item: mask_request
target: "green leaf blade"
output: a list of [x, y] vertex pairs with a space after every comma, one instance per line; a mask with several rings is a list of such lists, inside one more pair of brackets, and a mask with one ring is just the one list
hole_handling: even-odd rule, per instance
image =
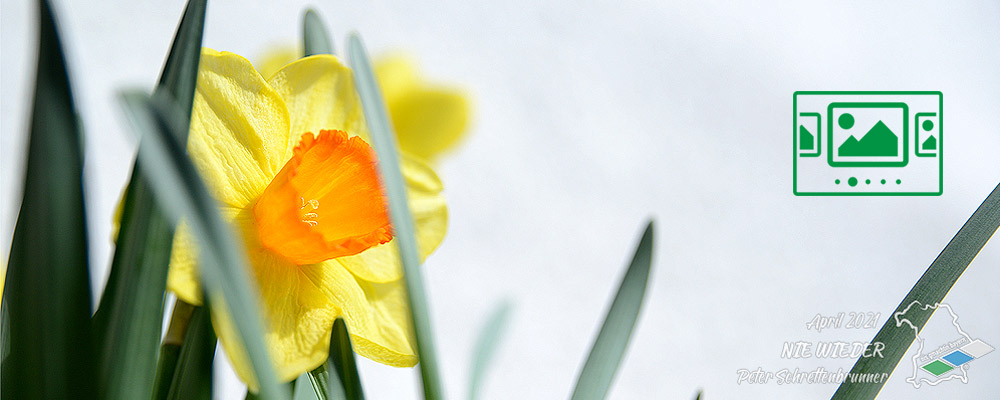
[[[166, 397], [170, 400], [211, 400], [213, 387], [213, 363], [215, 355], [217, 339], [211, 321], [209, 307], [193, 307], [190, 321], [182, 344], [179, 348], [178, 359], [176, 363], [176, 369]], [[178, 302], [179, 305], [187, 303]]]
[[471, 369], [471, 374], [468, 398], [474, 400], [479, 397], [481, 383], [490, 364], [491, 364], [503, 333], [508, 322], [511, 306], [509, 302], [503, 302], [492, 312], [487, 322], [480, 331], [476, 346], [475, 355]]
[[[152, 389], [152, 381], [150, 377], [154, 376], [162, 321], [164, 293], [173, 227], [155, 207], [152, 190], [143, 182], [140, 171], [133, 170], [133, 183], [126, 192], [121, 223], [108, 282], [93, 320], [94, 335], [97, 340], [100, 363], [100, 392], [103, 399], [131, 399], [148, 397]], [[161, 239], [166, 234], [167, 240]]]
[[[134, 168], [122, 206], [122, 215], [108, 282], [93, 321], [95, 333], [100, 347], [100, 392], [102, 398], [127, 400], [149, 397], [154, 389], [157, 373], [157, 351], [161, 330], [165, 289], [174, 229], [155, 202], [155, 195], [141, 168]], [[206, 9], [206, 0], [191, 0], [187, 6], [176, 33], [156, 91], [168, 94], [178, 102], [186, 122], [190, 119], [201, 49], [201, 41]], [[172, 380], [173, 365], [159, 369], [167, 374], [156, 379]], [[187, 124], [177, 132], [182, 143], [187, 138]], [[162, 362], [172, 362], [175, 358], [167, 357]], [[174, 351], [163, 349], [166, 355]]]
[[[875, 336], [871, 343], [880, 342], [885, 345], [881, 357], [860, 357], [850, 372], [855, 375], [866, 374], [892, 373], [907, 350], [915, 339], [912, 329], [908, 326], [897, 326], [895, 316], [909, 307], [914, 301], [924, 305], [933, 305], [941, 303], [949, 291], [1000, 226], [1000, 186], [998, 184], [946, 246], [904, 298], [895, 311]], [[874, 399], [884, 386], [885, 380], [880, 380], [876, 383], [863, 383], [846, 380], [838, 388], [832, 398], [834, 400], [855, 400]], [[933, 308], [914, 307], [906, 311], [907, 318], [916, 329], [922, 329], [933, 313]]]
[[[184, 127], [189, 122], [197, 80], [198, 70], [200, 59], [207, 4], [207, 0], [189, 0], [185, 12], [179, 25], [157, 86], [153, 95], [167, 94], [176, 101], [177, 107], [186, 115]], [[183, 129], [176, 132], [181, 143], [186, 143], [187, 135], [187, 129]]]
[[303, 42], [304, 56], [309, 56], [319, 54], [334, 54], [334, 47], [329, 34], [325, 26], [317, 12], [313, 9], [308, 9], [304, 15], [303, 20]]
[[[306, 374], [308, 378], [316, 398], [319, 400], [327, 400], [331, 399], [338, 400], [342, 400], [346, 398], [339, 380], [336, 376], [329, 376], [326, 362], [315, 369]], [[328, 389], [328, 385], [334, 385], [333, 389]]]
[[91, 299], [82, 175], [83, 165], [82, 136], [78, 122], [58, 29], [50, 3], [43, 0], [39, 3], [39, 55], [22, 202], [14, 231], [3, 298], [4, 325], [2, 379], [0, 397], [23, 399], [66, 398], [95, 398], [93, 345], [90, 330]]
[[210, 301], [230, 316], [257, 380], [261, 399], [286, 399], [289, 393], [278, 384], [262, 332], [263, 326], [258, 297], [248, 274], [248, 262], [237, 235], [219, 214], [217, 204], [198, 174], [196, 168], [187, 155], [175, 131], [186, 123], [170, 101], [164, 98], [150, 99], [146, 94], [130, 92], [120, 96], [126, 114], [136, 131], [141, 133], [139, 157], [141, 167], [147, 173], [159, 203], [173, 220], [184, 218], [194, 235], [199, 251], [200, 278]]
[[355, 355], [345, 323], [342, 318], [337, 318], [332, 327], [329, 355], [326, 362], [308, 373], [309, 379], [317, 398], [321, 400], [363, 400], [364, 396], [359, 375], [356, 364]]
[[378, 157], [378, 168], [388, 199], [390, 218], [403, 267], [404, 278], [413, 326], [425, 400], [440, 399], [444, 397], [431, 327], [429, 308], [427, 303], [416, 240], [414, 222], [408, 206], [405, 185], [399, 163], [399, 156], [394, 134], [386, 112], [385, 105], [375, 79], [369, 58], [358, 35], [353, 33], [348, 40], [349, 58], [373, 145]]
[[168, 327], [161, 346], [157, 364], [157, 368], [151, 400], [162, 400], [166, 399], [171, 389], [171, 384], [174, 379], [174, 375], [188, 328], [194, 311], [194, 306], [179, 300], [177, 300], [171, 314]]
[[364, 396], [360, 378], [357, 368], [355, 354], [345, 322], [342, 318], [338, 318], [334, 323], [331, 336], [330, 352], [326, 366], [328, 373], [327, 393], [330, 400], [364, 400]]
[[651, 267], [654, 238], [654, 224], [650, 220], [637, 247], [631, 263], [625, 275], [585, 364], [579, 375], [572, 399], [577, 400], [602, 399], [606, 396], [626, 350], [639, 315], [647, 286], [648, 278]]

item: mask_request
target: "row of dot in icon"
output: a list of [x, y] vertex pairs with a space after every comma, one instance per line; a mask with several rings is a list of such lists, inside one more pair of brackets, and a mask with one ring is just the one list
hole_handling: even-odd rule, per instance
[[[857, 177], [850, 177], [847, 182], [847, 184], [853, 187], [859, 184]], [[896, 179], [895, 181], [896, 185], [901, 184], [901, 179]], [[864, 184], [871, 184], [871, 179], [866, 179]], [[881, 179], [881, 184], [886, 184], [888, 180], [884, 179]], [[842, 180], [836, 179], [834, 184], [840, 184]]]

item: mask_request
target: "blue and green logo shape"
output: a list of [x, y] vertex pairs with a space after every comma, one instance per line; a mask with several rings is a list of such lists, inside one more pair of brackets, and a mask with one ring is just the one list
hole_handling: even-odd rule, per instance
[[793, 97], [793, 193], [802, 196], [837, 196], [940, 195], [943, 191], [943, 97], [941, 92], [866, 91], [798, 91]]
[[[994, 348], [989, 344], [968, 334], [959, 323], [959, 318], [950, 305], [941, 303], [931, 305], [913, 301], [904, 309], [893, 314], [897, 328], [912, 330], [916, 349], [910, 360], [913, 373], [905, 380], [916, 388], [920, 388], [923, 384], [934, 386], [947, 381], [957, 380], [968, 384], [970, 364], [992, 352]], [[937, 331], [926, 326], [921, 330], [909, 320], [935, 310], [940, 314], [946, 312], [949, 319], [947, 324], [941, 324], [942, 329]], [[938, 345], [934, 347], [929, 347], [933, 343]]]

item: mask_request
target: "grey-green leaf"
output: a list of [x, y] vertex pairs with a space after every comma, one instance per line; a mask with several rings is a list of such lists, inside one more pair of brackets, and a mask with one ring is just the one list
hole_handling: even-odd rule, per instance
[[409, 208], [394, 135], [380, 91], [375, 80], [369, 58], [358, 35], [351, 34], [348, 41], [349, 58], [366, 120], [371, 136], [372, 144], [378, 156], [378, 166], [388, 199], [390, 217], [404, 272], [404, 278], [414, 330], [425, 400], [440, 399], [444, 396], [442, 388], [424, 286], [413, 220]]
[[141, 135], [139, 153], [140, 164], [152, 185], [160, 205], [173, 220], [184, 218], [192, 232], [199, 250], [200, 278], [210, 301], [217, 306], [223, 305], [240, 337], [259, 386], [261, 399], [286, 399], [288, 392], [279, 387], [263, 336], [259, 301], [256, 290], [248, 275], [248, 263], [238, 235], [219, 215], [217, 204], [198, 174], [194, 165], [187, 155], [175, 132], [187, 123], [172, 101], [163, 97], [151, 99], [143, 93], [129, 92], [120, 95], [124, 110], [135, 130]]
[[[327, 400], [331, 399], [338, 400], [343, 400], [346, 396], [343, 391], [342, 386], [338, 379], [336, 382], [332, 381], [339, 378], [335, 377], [330, 377], [327, 370], [326, 363], [305, 374], [308, 378], [316, 398], [320, 400]], [[336, 383], [333, 389], [328, 389], [328, 385]]]
[[108, 282], [93, 321], [93, 328], [97, 340], [100, 362], [100, 392], [103, 399], [134, 399], [148, 397], [152, 389], [157, 359], [157, 351], [161, 330], [165, 286], [173, 227], [156, 207], [151, 189], [145, 182], [140, 171], [135, 169], [132, 176], [132, 183], [126, 191], [120, 227]]
[[305, 13], [303, 19], [303, 42], [304, 56], [320, 54], [334, 54], [334, 47], [329, 34], [319, 15], [315, 10], [310, 8]]
[[[165, 287], [173, 235], [173, 228], [155, 202], [153, 193], [140, 168], [134, 168], [122, 206], [122, 215], [108, 282], [92, 322], [99, 345], [99, 357], [101, 361], [99, 392], [104, 399], [137, 399], [149, 397], [153, 389], [157, 366], [157, 351], [161, 330]], [[205, 14], [206, 0], [192, 0], [188, 4], [181, 20], [156, 90], [167, 93], [179, 100], [185, 121], [189, 119], [195, 88]], [[174, 368], [171, 364], [160, 369], [168, 374], [157, 377], [170, 382]], [[186, 138], [187, 124], [179, 133], [182, 141]], [[170, 362], [173, 358], [167, 357], [160, 362]], [[163, 349], [167, 353], [176, 350]]]
[[650, 220], [637, 247], [630, 266], [626, 272], [615, 298], [608, 312], [601, 329], [593, 345], [589, 356], [579, 376], [572, 396], [573, 400], [603, 399], [607, 394], [629, 342], [642, 305], [651, 266], [654, 240], [654, 224]]
[[[941, 302], [975, 257], [1000, 226], [1000, 185], [998, 185], [959, 230], [904, 298], [893, 314], [902, 312], [914, 302], [924, 305], [934, 305]], [[890, 317], [873, 339], [871, 343], [882, 342], [885, 346], [880, 357], [860, 357], [850, 372], [855, 375], [888, 373], [892, 372], [915, 338], [912, 328], [907, 325], [897, 326], [895, 318]], [[885, 381], [856, 383], [845, 380], [838, 388], [831, 400], [857, 400], [874, 399], [883, 387]], [[906, 311], [906, 317], [916, 329], [922, 329], [935, 310], [934, 308], [912, 307]]]
[[[299, 376], [294, 383], [295, 389], [293, 400], [327, 400], [326, 397], [320, 397], [317, 392], [315, 387], [316, 383], [312, 381], [312, 373], [307, 373]], [[325, 394], [325, 388], [323, 393]]]
[[[211, 321], [209, 307], [193, 307], [193, 308], [186, 334], [180, 347], [175, 371], [166, 398], [172, 400], [211, 400], [213, 385], [213, 363], [215, 355], [217, 339]], [[179, 305], [184, 303], [178, 301]]]
[[509, 317], [511, 306], [509, 302], [503, 302], [493, 311], [485, 324], [480, 331], [476, 345], [475, 356], [472, 364], [468, 398], [474, 400], [479, 397], [481, 383], [484, 376], [493, 359], [501, 337], [505, 330]]
[[3, 355], [0, 397], [14, 399], [91, 398], [96, 397], [95, 374], [96, 370], [90, 325], [91, 304], [85, 212], [82, 179], [83, 162], [82, 139], [56, 22], [50, 4], [43, 0], [39, 4], [39, 44], [37, 71], [22, 202], [14, 231], [4, 290], [2, 310], [7, 319], [4, 323]]
[[180, 356], [181, 348], [186, 338], [195, 306], [176, 299], [169, 321], [169, 325], [163, 339], [160, 349], [151, 400], [164, 400], [168, 396]]
[[[190, 115], [196, 86], [202, 46], [207, 0], [190, 0], [179, 25], [154, 94], [166, 93], [174, 100], [182, 114], [188, 116], [183, 124], [186, 128]], [[176, 132], [181, 143], [186, 143], [187, 129], [181, 129]]]
[[364, 400], [360, 377], [357, 368], [354, 352], [345, 322], [342, 318], [337, 318], [333, 326], [331, 337], [329, 356], [326, 365], [328, 373], [327, 393], [330, 400], [344, 399], [349, 400]]
[[309, 372], [308, 376], [317, 397], [321, 400], [364, 400], [363, 392], [353, 349], [347, 329], [346, 324], [342, 318], [336, 318], [332, 328], [328, 359], [326, 363]]

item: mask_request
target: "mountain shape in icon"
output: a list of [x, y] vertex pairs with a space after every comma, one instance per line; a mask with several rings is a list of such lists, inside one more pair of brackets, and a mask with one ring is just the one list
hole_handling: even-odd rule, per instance
[[804, 126], [800, 126], [799, 137], [799, 148], [802, 150], [810, 150], [814, 149], [814, 137], [812, 133], [807, 130]]
[[923, 150], [936, 150], [937, 146], [937, 141], [935, 137], [931, 136], [923, 142], [922, 147]]
[[842, 157], [893, 157], [898, 156], [898, 136], [894, 133], [880, 120], [859, 140], [852, 136], [843, 142], [838, 148], [838, 155]]

